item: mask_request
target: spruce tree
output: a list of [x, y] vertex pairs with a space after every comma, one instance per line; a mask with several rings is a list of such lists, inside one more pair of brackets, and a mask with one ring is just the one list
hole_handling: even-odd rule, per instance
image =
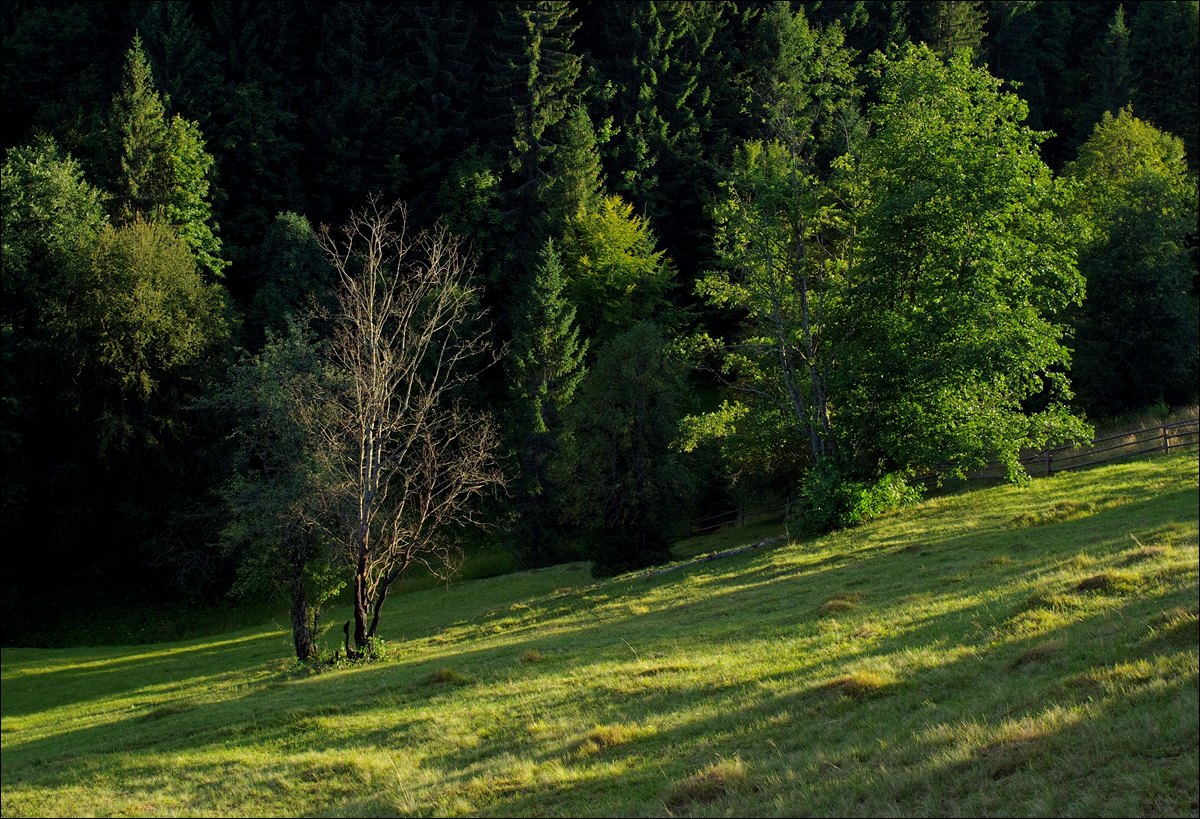
[[1194, 176], [1200, 168], [1200, 34], [1200, 3], [1195, 0], [1173, 0], [1169, 2], [1137, 3], [1130, 25], [1130, 57], [1134, 74], [1133, 102], [1139, 115], [1183, 140], [1191, 172]]
[[539, 265], [515, 319], [513, 344], [507, 368], [511, 401], [509, 428], [522, 475], [514, 487], [519, 514], [518, 531], [525, 558], [536, 566], [555, 554], [551, 542], [561, 508], [558, 489], [549, 478], [550, 464], [558, 452], [562, 411], [569, 405], [585, 372], [584, 359], [588, 344], [580, 339], [573, 306], [563, 297], [564, 279], [563, 267], [553, 240], [547, 240], [539, 256]]
[[156, 89], [151, 68], [140, 37], [136, 35], [127, 56], [121, 92], [113, 99], [110, 132], [118, 162], [112, 174], [112, 188], [116, 193], [115, 217], [119, 224], [130, 224], [139, 219], [171, 225], [196, 257], [200, 266], [211, 275], [218, 276], [228, 263], [221, 258], [221, 245], [213, 223], [209, 188], [214, 159], [206, 150], [198, 124], [177, 114], [168, 120], [163, 99]]

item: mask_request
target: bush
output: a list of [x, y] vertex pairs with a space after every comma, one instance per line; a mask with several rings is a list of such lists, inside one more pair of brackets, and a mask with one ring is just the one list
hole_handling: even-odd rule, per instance
[[790, 527], [804, 534], [820, 534], [840, 528], [861, 524], [895, 510], [912, 506], [920, 501], [923, 491], [919, 486], [912, 485], [904, 473], [889, 473], [872, 483], [848, 479], [832, 466], [822, 465], [810, 469], [804, 476], [799, 487], [797, 501], [789, 520]]

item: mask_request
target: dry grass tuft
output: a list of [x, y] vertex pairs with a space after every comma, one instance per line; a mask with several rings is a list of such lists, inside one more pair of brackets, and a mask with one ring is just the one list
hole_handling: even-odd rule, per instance
[[1135, 573], [1117, 570], [1107, 570], [1079, 581], [1073, 589], [1077, 592], [1099, 592], [1109, 594], [1118, 594], [1136, 590], [1140, 584], [1141, 576]]
[[723, 759], [691, 775], [676, 785], [665, 799], [667, 808], [673, 812], [680, 810], [694, 804], [705, 804], [717, 801], [741, 786], [748, 778], [747, 768], [740, 758], [735, 757], [731, 759]]
[[818, 612], [820, 616], [827, 616], [845, 612], [854, 609], [863, 599], [863, 595], [859, 593], [847, 593], [834, 596], [818, 607]]
[[596, 725], [581, 741], [578, 750], [578, 756], [585, 757], [595, 754], [607, 749], [627, 744], [652, 731], [644, 728], [634, 723], [620, 723], [607, 725]]
[[523, 652], [521, 656], [521, 661], [528, 664], [539, 663], [544, 660], [544, 655], [539, 651], [535, 649], [531, 649]]
[[1166, 546], [1156, 546], [1143, 547], [1132, 551], [1126, 555], [1123, 561], [1123, 565], [1131, 565], [1142, 562], [1153, 560], [1168, 554], [1169, 550]]
[[1031, 732], [1029, 733], [1005, 738], [980, 749], [976, 757], [983, 765], [991, 779], [1003, 779], [1016, 773], [1027, 764], [1035, 754], [1041, 737], [1039, 733]]
[[446, 667], [434, 671], [424, 678], [425, 683], [431, 685], [466, 685], [472, 681], [471, 677], [463, 673], [452, 667]]
[[1055, 639], [1034, 645], [1017, 657], [1009, 664], [1009, 668], [1014, 670], [1026, 665], [1043, 661], [1062, 652], [1068, 643], [1062, 639]]
[[860, 701], [880, 696], [895, 684], [894, 678], [877, 672], [867, 671], [858, 671], [834, 679], [819, 687], [819, 691], [836, 696], [843, 696], [853, 700]]

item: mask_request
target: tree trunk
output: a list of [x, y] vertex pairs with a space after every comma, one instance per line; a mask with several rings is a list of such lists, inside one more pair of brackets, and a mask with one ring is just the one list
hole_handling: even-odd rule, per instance
[[314, 632], [316, 626], [317, 612], [307, 604], [305, 585], [301, 580], [295, 585], [291, 614], [294, 646], [297, 658], [303, 662], [316, 658], [317, 652]]

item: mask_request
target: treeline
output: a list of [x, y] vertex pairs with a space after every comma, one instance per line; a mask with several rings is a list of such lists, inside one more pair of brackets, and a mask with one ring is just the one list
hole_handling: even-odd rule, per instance
[[961, 471], [996, 457], [1016, 465], [1019, 448], [1087, 436], [1085, 419], [1196, 399], [1198, 2], [818, 2], [168, 3], [7, 3], [3, 5], [3, 426], [6, 643], [53, 621], [54, 609], [91, 592], [150, 600], [211, 600], [272, 584], [253, 556], [263, 517], [288, 505], [262, 488], [305, 482], [279, 460], [294, 439], [265, 454], [248, 433], [296, 428], [272, 387], [291, 390], [344, 319], [336, 246], [320, 225], [341, 226], [369, 202], [406, 202], [406, 230], [443, 229], [467, 242], [480, 329], [500, 360], [457, 388], [453, 400], [496, 422], [506, 489], [475, 514], [493, 526], [483, 535], [534, 565], [585, 555], [605, 571], [658, 560], [690, 515], [771, 493], [800, 498], [798, 524], [817, 529], [854, 522], [916, 497], [914, 473]]

